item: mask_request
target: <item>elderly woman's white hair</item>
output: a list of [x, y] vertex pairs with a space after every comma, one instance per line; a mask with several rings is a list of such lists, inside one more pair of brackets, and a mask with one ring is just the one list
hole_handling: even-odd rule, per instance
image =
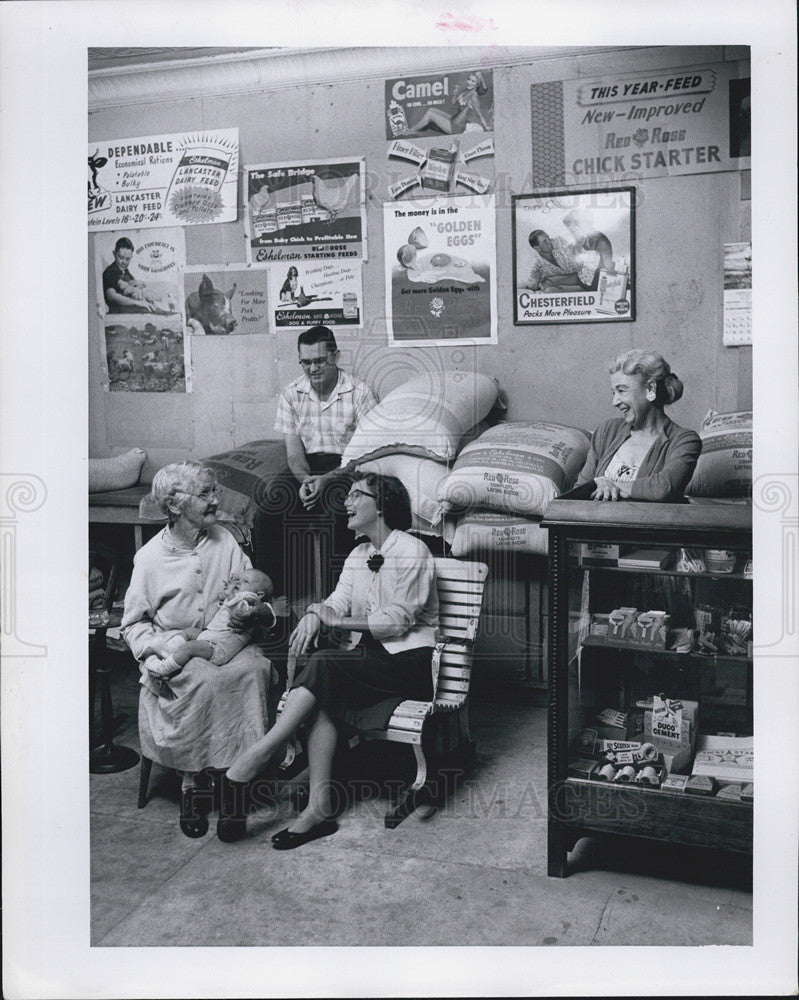
[[170, 509], [170, 502], [181, 508], [184, 501], [183, 494], [190, 495], [200, 490], [216, 485], [216, 478], [212, 470], [197, 461], [185, 461], [166, 465], [156, 473], [152, 483], [151, 496], [160, 509], [172, 522], [175, 514]]
[[660, 354], [638, 349], [633, 349], [615, 358], [609, 369], [611, 375], [621, 370], [626, 375], [636, 375], [645, 383], [652, 381], [655, 385], [655, 402], [662, 406], [676, 402], [683, 394], [683, 383], [671, 370], [670, 366]]

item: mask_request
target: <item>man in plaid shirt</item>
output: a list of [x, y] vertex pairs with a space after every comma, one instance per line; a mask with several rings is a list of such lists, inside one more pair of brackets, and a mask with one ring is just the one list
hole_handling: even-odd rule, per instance
[[299, 497], [304, 509], [333, 517], [335, 546], [336, 555], [351, 542], [342, 505], [344, 490], [340, 499], [334, 487], [343, 452], [360, 418], [376, 405], [376, 396], [365, 382], [338, 367], [339, 352], [333, 332], [322, 324], [302, 332], [298, 338], [298, 353], [302, 374], [282, 390], [278, 402], [275, 429], [284, 435], [289, 467], [299, 489]]

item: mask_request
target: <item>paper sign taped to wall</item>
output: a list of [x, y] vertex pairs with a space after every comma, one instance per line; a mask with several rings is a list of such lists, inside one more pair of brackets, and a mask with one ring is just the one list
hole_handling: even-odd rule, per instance
[[234, 221], [237, 217], [237, 192], [239, 132], [235, 128], [229, 129], [95, 141], [88, 146], [88, 223], [90, 231], [193, 225]]

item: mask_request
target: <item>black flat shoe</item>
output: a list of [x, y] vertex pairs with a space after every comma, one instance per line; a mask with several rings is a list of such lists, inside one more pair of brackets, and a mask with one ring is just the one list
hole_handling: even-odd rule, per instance
[[180, 829], [185, 836], [194, 839], [199, 839], [207, 833], [209, 826], [206, 809], [204, 812], [204, 797], [201, 790], [193, 787], [182, 790], [181, 797], [180, 822]]
[[271, 837], [273, 848], [277, 850], [291, 850], [311, 841], [334, 834], [338, 829], [338, 824], [331, 820], [326, 820], [315, 825], [307, 831], [300, 833], [290, 832], [287, 827]]
[[246, 810], [245, 797], [247, 786], [247, 782], [233, 782], [224, 774], [221, 779], [222, 791], [219, 816], [217, 822], [217, 835], [220, 840], [227, 843], [236, 841], [242, 838], [246, 832]]

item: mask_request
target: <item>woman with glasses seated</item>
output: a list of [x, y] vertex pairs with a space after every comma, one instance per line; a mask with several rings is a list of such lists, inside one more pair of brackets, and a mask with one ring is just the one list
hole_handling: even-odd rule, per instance
[[[195, 656], [176, 673], [164, 678], [161, 663], [167, 641], [178, 635], [191, 640], [215, 617], [226, 582], [252, 567], [229, 531], [216, 522], [216, 482], [213, 472], [195, 461], [167, 465], [154, 476], [152, 496], [170, 523], [138, 551], [126, 596], [121, 634], [141, 666], [139, 728], [142, 755], [182, 773], [180, 828], [187, 837], [202, 837], [207, 831], [212, 799], [211, 790], [198, 786], [198, 774], [206, 769], [225, 769], [243, 750], [258, 742], [268, 727], [267, 698], [273, 667], [257, 647], [247, 644], [223, 667]], [[245, 630], [257, 622], [259, 607], [245, 617], [231, 615], [230, 626]]]
[[244, 811], [234, 804], [243, 800], [243, 784], [253, 779], [276, 751], [306, 723], [311, 788], [307, 807], [289, 827], [272, 836], [273, 847], [281, 851], [336, 832], [330, 793], [332, 763], [339, 730], [346, 725], [361, 730], [385, 729], [397, 705], [405, 699], [429, 700], [432, 696], [431, 664], [438, 623], [438, 604], [433, 557], [425, 544], [406, 532], [412, 522], [408, 493], [398, 478], [371, 474], [356, 474], [345, 503], [350, 531], [365, 538], [348, 556], [334, 592], [322, 602], [309, 607], [290, 637], [290, 652], [300, 656], [312, 650], [322, 628], [350, 634], [350, 648], [322, 649], [312, 652], [289, 692], [283, 711], [270, 732], [235, 759], [226, 773], [231, 797], [223, 807], [228, 815], [224, 839], [236, 839], [245, 833]]

